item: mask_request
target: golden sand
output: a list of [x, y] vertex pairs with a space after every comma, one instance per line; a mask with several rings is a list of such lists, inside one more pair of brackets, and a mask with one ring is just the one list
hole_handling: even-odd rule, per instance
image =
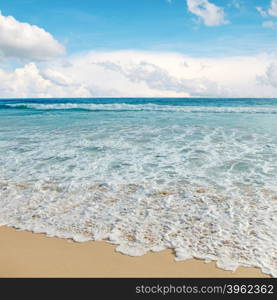
[[64, 239], [48, 237], [42, 234], [34, 234], [30, 232], [18, 231], [12, 228], [4, 227], [0, 227], [0, 277], [268, 277], [256, 268], [245, 268], [241, 267], [235, 272], [225, 271], [217, 268], [214, 262], [207, 264], [200, 260], [192, 259], [180, 262], [175, 262], [173, 252], [169, 250], [147, 254], [141, 257], [130, 257], [119, 253], [115, 251], [115, 246], [105, 242], [93, 242], [75, 243]]

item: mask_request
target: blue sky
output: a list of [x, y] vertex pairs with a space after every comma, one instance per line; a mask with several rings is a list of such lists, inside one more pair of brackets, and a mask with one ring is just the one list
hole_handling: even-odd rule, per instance
[[206, 26], [201, 23], [197, 22], [197, 16], [189, 12], [184, 0], [141, 0], [137, 1], [123, 0], [57, 0], [53, 1], [45, 0], [1, 0], [2, 15], [11, 15], [19, 21], [34, 24], [47, 30], [66, 46], [68, 53], [93, 49], [109, 50], [124, 49], [133, 49], [163, 51], [176, 51], [194, 56], [204, 56], [241, 55], [272, 51], [276, 51], [277, 35], [276, 28], [266, 28], [261, 25], [265, 20], [256, 9], [257, 6], [268, 8], [271, 0], [212, 0], [214, 4], [224, 8], [228, 24], [217, 26]]
[[0, 0], [0, 98], [36, 97], [277, 97], [277, 0], [47, 0]]

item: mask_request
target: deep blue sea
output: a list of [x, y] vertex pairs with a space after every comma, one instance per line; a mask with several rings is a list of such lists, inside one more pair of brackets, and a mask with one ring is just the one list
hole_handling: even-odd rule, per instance
[[105, 240], [118, 245], [117, 251], [133, 256], [142, 255], [149, 251], [159, 251], [166, 248], [174, 249], [177, 261], [195, 257], [209, 261], [215, 260], [220, 268], [233, 270], [240, 266], [255, 266], [261, 268], [263, 272], [277, 276], [277, 99], [144, 99], [20, 99], [0, 100], [0, 224], [78, 241]]

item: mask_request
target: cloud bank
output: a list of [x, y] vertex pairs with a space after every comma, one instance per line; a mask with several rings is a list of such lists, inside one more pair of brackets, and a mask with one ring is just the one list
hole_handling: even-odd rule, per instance
[[190, 97], [277, 97], [276, 70], [276, 57], [264, 54], [250, 57], [204, 58], [195, 58], [181, 54], [174, 53], [125, 50], [123, 51], [97, 52], [93, 51], [42, 63], [28, 63], [12, 71], [0, 70], [0, 98], [35, 97]]
[[57, 41], [53, 37], [50, 33], [46, 32], [45, 30], [34, 25], [17, 21], [14, 17], [10, 16], [3, 16], [0, 11], [0, 58], [4, 59], [7, 58], [15, 58], [20, 60], [41, 61], [49, 60], [54, 58], [65, 54], [65, 50], [63, 46]]

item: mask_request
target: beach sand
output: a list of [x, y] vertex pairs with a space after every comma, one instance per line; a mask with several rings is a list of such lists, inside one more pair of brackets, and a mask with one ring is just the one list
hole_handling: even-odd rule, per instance
[[115, 246], [105, 242], [95, 242], [75, 243], [64, 239], [49, 237], [43, 234], [36, 234], [29, 232], [21, 231], [17, 231], [13, 228], [4, 227], [0, 227], [0, 277], [111, 277], [268, 277], [256, 268], [244, 268], [240, 267], [236, 272], [225, 271], [217, 268], [214, 262], [207, 264], [200, 260], [192, 259], [180, 262], [175, 262], [172, 250], [167, 250], [153, 253], [149, 253], [141, 257], [130, 257], [119, 253], [115, 251]]

